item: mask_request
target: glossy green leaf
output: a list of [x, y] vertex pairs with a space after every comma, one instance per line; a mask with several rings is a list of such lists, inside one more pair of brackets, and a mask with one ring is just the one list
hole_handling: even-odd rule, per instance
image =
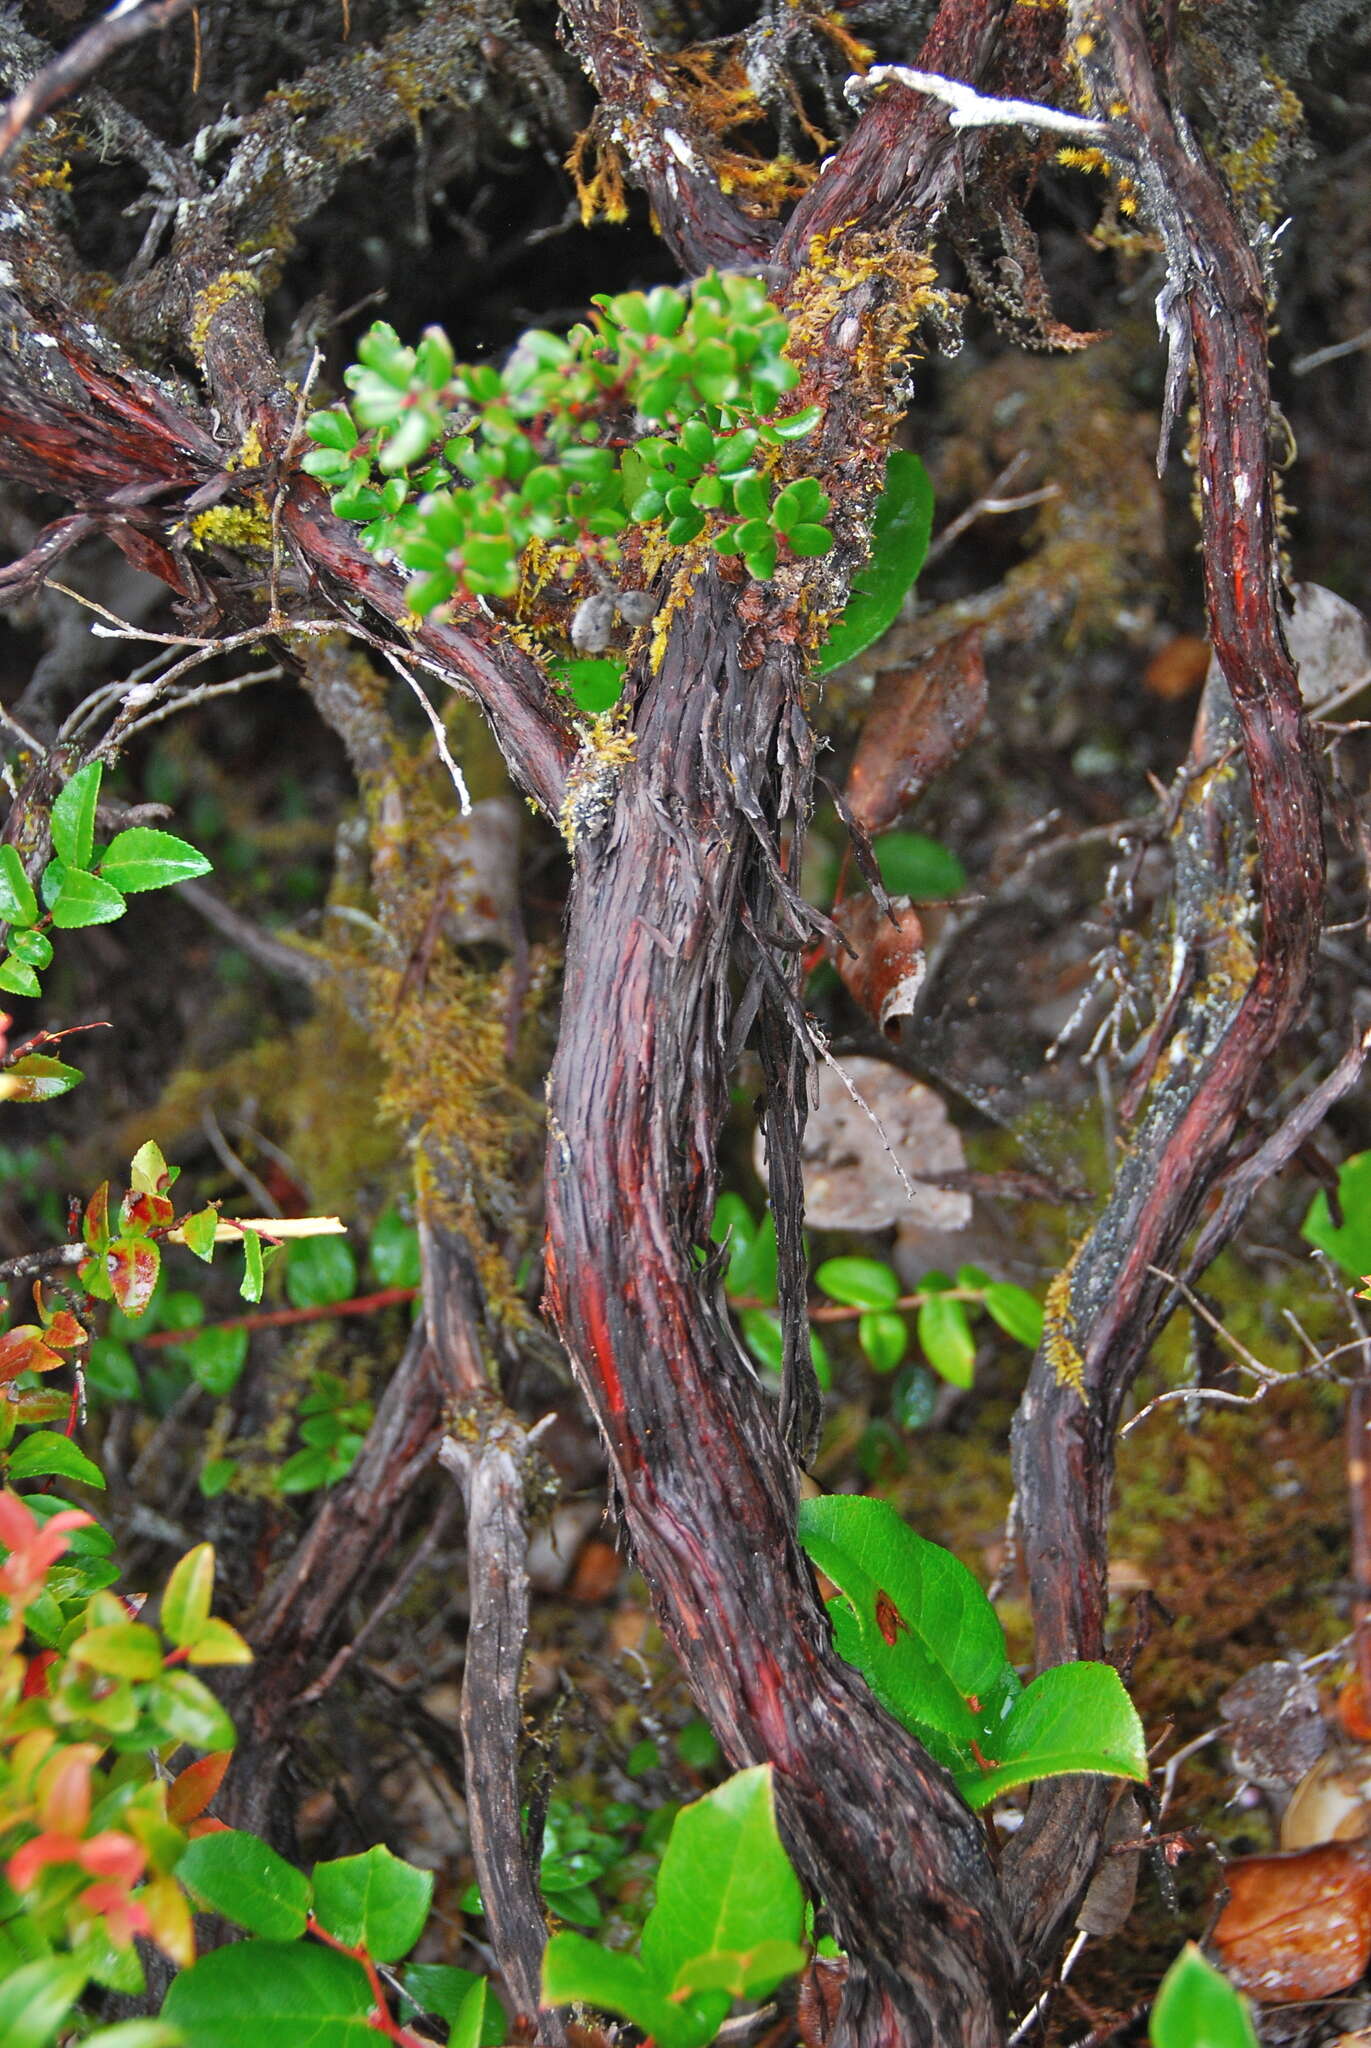
[[56, 853], [68, 868], [80, 870], [88, 867], [93, 853], [96, 812], [103, 774], [102, 763], [93, 760], [68, 779], [52, 805], [50, 820], [52, 843]]
[[218, 1211], [211, 1205], [183, 1220], [182, 1231], [186, 1247], [206, 1263], [212, 1260], [219, 1220]]
[[117, 835], [100, 863], [100, 877], [127, 895], [166, 887], [211, 872], [212, 862], [188, 843], [164, 831], [141, 826], [128, 829]]
[[900, 1288], [898, 1277], [887, 1263], [875, 1259], [855, 1256], [833, 1258], [823, 1262], [816, 1271], [815, 1278], [818, 1286], [836, 1302], [866, 1309], [887, 1309], [899, 1298]]
[[37, 897], [25, 871], [20, 855], [11, 843], [0, 844], [0, 920], [13, 926], [23, 927], [35, 923], [39, 913]]
[[243, 1232], [244, 1274], [239, 1291], [242, 1298], [251, 1303], [260, 1303], [263, 1294], [265, 1269], [261, 1236], [257, 1232], [249, 1229]]
[[624, 2016], [653, 2038], [659, 2048], [707, 2048], [732, 2002], [727, 1992], [709, 1992], [677, 2002], [668, 1997], [670, 1987], [654, 1977], [636, 1957], [604, 1949], [573, 1931], [555, 1933], [546, 1947], [543, 1965], [543, 2001], [550, 2005], [584, 2003]]
[[1042, 1339], [1043, 1325], [1043, 1311], [1040, 1303], [1030, 1292], [1011, 1283], [993, 1282], [985, 1289], [985, 1307], [995, 1323], [1007, 1334], [1031, 1350], [1035, 1350]]
[[892, 895], [906, 895], [916, 902], [941, 900], [961, 893], [967, 886], [966, 872], [957, 856], [938, 841], [916, 832], [891, 832], [874, 840], [873, 849], [884, 885]]
[[970, 1760], [984, 1713], [994, 1714], [1021, 1689], [1006, 1654], [1000, 1621], [974, 1577], [950, 1552], [918, 1536], [886, 1502], [846, 1496], [827, 1496], [801, 1504], [799, 1539], [815, 1564], [838, 1587], [841, 1598], [828, 1603], [838, 1653], [861, 1670], [879, 1699], [950, 1768]]
[[184, 2048], [185, 2038], [179, 2030], [161, 2019], [133, 2019], [119, 2022], [83, 2037], [81, 2048]]
[[890, 627], [924, 562], [931, 534], [933, 495], [927, 472], [917, 455], [897, 450], [889, 457], [884, 488], [873, 515], [870, 558], [855, 575], [848, 603], [816, 657], [815, 672], [824, 674], [859, 655]]
[[1149, 2027], [1152, 2048], [1257, 2048], [1258, 2040], [1248, 2004], [1221, 1973], [1208, 1962], [1196, 1944], [1188, 1943], [1166, 1972], [1153, 2005]]
[[780, 1316], [775, 1311], [750, 1308], [739, 1313], [739, 1325], [746, 1346], [757, 1363], [770, 1372], [781, 1373], [784, 1363], [784, 1337]]
[[42, 1054], [28, 1054], [0, 1073], [0, 1098], [18, 1102], [40, 1102], [62, 1096], [80, 1083], [84, 1077], [81, 1071], [50, 1056]]
[[981, 1809], [1012, 1788], [1047, 1777], [1081, 1773], [1122, 1777], [1146, 1784], [1148, 1775], [1145, 1737], [1138, 1715], [1112, 1665], [1079, 1661], [1042, 1672], [1009, 1704], [1002, 1720], [990, 1727], [983, 1715], [980, 1748], [991, 1769], [976, 1764], [957, 1773], [959, 1788], [973, 1809]]
[[903, 1361], [908, 1345], [908, 1326], [903, 1315], [890, 1311], [868, 1311], [858, 1321], [858, 1343], [872, 1370], [882, 1374], [891, 1372]]
[[0, 961], [0, 989], [8, 993], [35, 999], [41, 994], [41, 986], [35, 969], [11, 952]]
[[[770, 1941], [797, 1942], [803, 1928], [803, 1892], [777, 1833], [771, 1766], [760, 1766], [741, 1772], [678, 1814], [657, 1878], [656, 1903], [643, 1928], [641, 1951], [643, 1966], [655, 1980], [673, 1991], [685, 1986], [687, 1968], [701, 1957], [727, 1954], [741, 1957]], [[748, 1983], [749, 1993], [762, 1997], [786, 1973], [784, 1965], [775, 1977]]]
[[224, 1830], [201, 1835], [189, 1844], [177, 1866], [177, 1876], [201, 1907], [216, 1912], [250, 1932], [274, 1941], [294, 1941], [304, 1933], [313, 1894], [308, 1878], [259, 1837], [246, 1831]]
[[917, 1334], [928, 1362], [943, 1379], [960, 1388], [969, 1388], [974, 1377], [975, 1341], [964, 1304], [936, 1292], [922, 1303], [917, 1313]]
[[184, 1348], [194, 1379], [210, 1393], [222, 1397], [230, 1393], [240, 1377], [248, 1356], [249, 1334], [246, 1330], [210, 1326], [197, 1332]]
[[379, 1286], [385, 1288], [418, 1286], [422, 1274], [418, 1232], [414, 1225], [406, 1221], [393, 1205], [380, 1214], [372, 1231], [368, 1253], [372, 1274]]
[[15, 929], [10, 932], [10, 955], [30, 967], [41, 970], [51, 964], [53, 949], [50, 941], [44, 933], [36, 930]]
[[71, 1654], [77, 1661], [103, 1673], [136, 1681], [155, 1679], [162, 1670], [162, 1647], [155, 1631], [140, 1623], [126, 1621], [84, 1630], [71, 1646]]
[[215, 1579], [215, 1552], [212, 1543], [201, 1542], [181, 1557], [171, 1571], [162, 1598], [160, 1614], [160, 1627], [174, 1645], [184, 1648], [198, 1639], [210, 1614]]
[[1348, 1278], [1360, 1279], [1371, 1274], [1371, 1150], [1350, 1156], [1338, 1171], [1338, 1194], [1343, 1220], [1340, 1227], [1334, 1226], [1327, 1196], [1321, 1189], [1315, 1197], [1303, 1222], [1302, 1234], [1306, 1241], [1329, 1254]]
[[351, 1298], [357, 1292], [357, 1270], [355, 1257], [346, 1239], [336, 1234], [295, 1240], [289, 1246], [286, 1265], [286, 1291], [292, 1305], [298, 1308], [326, 1306]]
[[165, 1672], [148, 1693], [147, 1707], [169, 1736], [200, 1750], [215, 1751], [233, 1747], [236, 1737], [232, 1721], [208, 1687], [186, 1670], [173, 1669]]
[[61, 929], [78, 929], [114, 921], [123, 915], [126, 908], [125, 899], [119, 890], [99, 876], [68, 866], [52, 908], [53, 924]]
[[187, 2048], [374, 2048], [378, 2037], [369, 2020], [373, 1997], [365, 1972], [357, 1961], [315, 1943], [249, 1940], [213, 1950], [174, 1978], [163, 2006], [163, 2017], [182, 2031]]
[[351, 1947], [365, 1946], [376, 1961], [389, 1963], [401, 1959], [416, 1943], [428, 1917], [434, 1884], [433, 1873], [403, 1862], [380, 1844], [361, 1854], [317, 1864], [313, 1873], [315, 1913], [326, 1930]]
[[348, 452], [356, 445], [359, 437], [357, 428], [346, 408], [339, 407], [313, 413], [305, 420], [305, 433], [320, 447]]
[[449, 2035], [449, 2048], [489, 2048], [506, 2040], [508, 2033], [508, 2022], [488, 1980], [483, 1976], [477, 1978], [464, 1997]]
[[141, 1384], [136, 1363], [128, 1347], [118, 1339], [103, 1337], [94, 1339], [89, 1352], [86, 1373], [87, 1387], [91, 1395], [108, 1402], [119, 1400], [137, 1401], [141, 1394]]
[[774, 1220], [769, 1210], [753, 1230], [745, 1247], [740, 1246], [736, 1260], [731, 1260], [728, 1278], [728, 1292], [770, 1304], [777, 1301], [778, 1271], [778, 1252]]
[[65, 1436], [53, 1431], [39, 1430], [28, 1435], [15, 1447], [9, 1459], [8, 1480], [13, 1485], [27, 1479], [52, 1476], [67, 1479], [103, 1490], [106, 1483], [99, 1467]]
[[0, 2040], [6, 2048], [48, 2048], [84, 1988], [90, 1972], [71, 1956], [42, 1956], [7, 1973], [0, 1983]]

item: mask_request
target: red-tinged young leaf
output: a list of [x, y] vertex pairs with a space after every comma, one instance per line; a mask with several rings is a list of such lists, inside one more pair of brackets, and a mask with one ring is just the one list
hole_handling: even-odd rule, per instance
[[834, 957], [841, 980], [854, 1000], [886, 1036], [897, 1040], [903, 1021], [914, 1014], [925, 977], [926, 965], [923, 923], [906, 897], [892, 898], [891, 912], [881, 909], [870, 895], [864, 893], [848, 898], [834, 910], [834, 920], [848, 945], [834, 948]]
[[50, 1056], [35, 1053], [26, 1056], [0, 1074], [0, 1098], [20, 1102], [36, 1102], [54, 1099], [63, 1095], [79, 1084], [84, 1077], [81, 1071]]
[[[188, 1968], [195, 1962], [196, 1948], [190, 1904], [173, 1875], [152, 1879], [138, 1894], [138, 1901], [146, 1915], [149, 1936], [180, 1969]], [[166, 2035], [170, 2044], [179, 2043], [181, 2036], [169, 2028]], [[102, 2048], [97, 2035], [91, 2048]], [[130, 2042], [127, 2048], [140, 2048], [136, 2042]], [[119, 2048], [119, 2043], [111, 2042], [108, 2048]]]
[[165, 1192], [174, 1177], [169, 1172], [165, 1158], [156, 1142], [148, 1139], [136, 1152], [131, 1163], [130, 1184], [134, 1192], [153, 1194]]
[[1328, 1998], [1360, 1981], [1371, 1959], [1371, 1842], [1363, 1838], [1282, 1854], [1244, 1858], [1230, 1863], [1224, 1875], [1230, 1896], [1214, 1929], [1213, 1942], [1225, 1972], [1239, 1988], [1264, 2003], [1289, 2003]]
[[198, 1759], [180, 1771], [167, 1789], [167, 1816], [173, 1824], [181, 1828], [204, 1813], [220, 1790], [232, 1756], [232, 1751], [224, 1750]]
[[123, 1229], [135, 1235], [147, 1235], [153, 1231], [169, 1227], [174, 1219], [174, 1205], [168, 1197], [162, 1194], [130, 1192], [121, 1204], [120, 1219]]
[[93, 1253], [101, 1254], [107, 1249], [111, 1238], [109, 1219], [109, 1184], [106, 1180], [97, 1188], [90, 1198], [86, 1206], [83, 1219], [83, 1240]]
[[194, 1547], [179, 1560], [171, 1572], [162, 1599], [160, 1620], [163, 1631], [177, 1647], [195, 1644], [210, 1614], [215, 1574], [215, 1554], [213, 1544], [206, 1542]]
[[34, 1784], [35, 1805], [40, 1826], [44, 1829], [64, 1836], [81, 1836], [89, 1823], [91, 1808], [91, 1773], [103, 1753], [97, 1744], [83, 1743], [63, 1747], [40, 1768]]
[[33, 1325], [19, 1325], [0, 1337], [0, 1384], [8, 1383], [26, 1371], [47, 1372], [64, 1363], [58, 1350], [50, 1348], [44, 1341], [45, 1332]]
[[120, 1237], [109, 1245], [105, 1263], [112, 1296], [119, 1308], [129, 1317], [139, 1317], [146, 1311], [155, 1290], [162, 1257], [156, 1245], [142, 1238]]
[[40, 1313], [43, 1317], [45, 1341], [56, 1350], [67, 1350], [77, 1348], [87, 1341], [89, 1333], [74, 1315], [66, 1308], [45, 1315], [40, 1301]]

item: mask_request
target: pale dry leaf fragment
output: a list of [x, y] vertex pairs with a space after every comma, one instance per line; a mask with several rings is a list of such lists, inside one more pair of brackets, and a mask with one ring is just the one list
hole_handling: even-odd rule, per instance
[[1311, 581], [1293, 585], [1294, 610], [1285, 622], [1286, 637], [1298, 668], [1301, 693], [1307, 708], [1316, 715], [1326, 715], [1371, 685], [1371, 624], [1357, 608], [1328, 589]]
[[1337, 1742], [1313, 1765], [1296, 1786], [1281, 1822], [1280, 1845], [1283, 1850], [1303, 1849], [1323, 1843], [1355, 1840], [1371, 1832], [1371, 1750]]
[[[856, 1056], [843, 1062], [842, 1073], [824, 1064], [819, 1070], [818, 1103], [808, 1122], [801, 1149], [808, 1223], [824, 1229], [877, 1230], [913, 1218], [930, 1230], [953, 1231], [965, 1228], [971, 1217], [970, 1196], [934, 1185], [940, 1174], [960, 1174], [966, 1169], [962, 1142], [939, 1095], [886, 1062]], [[765, 1143], [760, 1131], [756, 1143], [757, 1172], [765, 1178]], [[912, 1197], [901, 1184], [896, 1163], [912, 1183]], [[861, 1100], [855, 1102], [844, 1080], [844, 1073]]]

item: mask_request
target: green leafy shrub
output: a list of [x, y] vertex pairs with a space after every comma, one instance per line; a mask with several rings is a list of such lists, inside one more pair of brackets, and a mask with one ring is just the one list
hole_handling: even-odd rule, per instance
[[950, 1552], [918, 1536], [887, 1503], [874, 1499], [830, 1495], [801, 1504], [799, 1537], [813, 1563], [838, 1589], [827, 1604], [838, 1653], [861, 1672], [880, 1700], [952, 1774], [967, 1804], [980, 1811], [1006, 1791], [1044, 1777], [1087, 1772], [1147, 1782], [1146, 1744], [1138, 1717], [1112, 1665], [1080, 1661], [1043, 1671], [1025, 1688], [1007, 1657], [1000, 1619], [972, 1575]]
[[0, 990], [34, 998], [42, 992], [38, 974], [53, 960], [50, 929], [74, 929], [113, 921], [125, 914], [127, 895], [164, 888], [209, 872], [210, 862], [186, 842], [166, 832], [139, 825], [122, 831], [105, 847], [96, 846], [96, 815], [103, 775], [102, 763], [92, 760], [70, 777], [53, 803], [50, 818], [53, 852], [34, 891], [15, 846], [0, 846], [0, 917], [9, 927], [9, 950], [0, 962]]
[[553, 1935], [545, 1952], [543, 1990], [549, 2004], [585, 2003], [619, 2014], [635, 2023], [662, 2048], [702, 2048], [714, 2038], [735, 1999], [764, 1999], [786, 1977], [804, 1967], [805, 1898], [776, 1830], [771, 1766], [761, 1766], [741, 1773], [677, 1814], [658, 1874], [656, 1904], [645, 1922], [637, 1957], [606, 1949], [569, 1930]]
[[655, 524], [674, 548], [708, 535], [719, 553], [742, 556], [750, 574], [769, 579], [780, 558], [822, 555], [832, 544], [828, 499], [812, 476], [779, 484], [772, 470], [781, 444], [808, 436], [821, 418], [817, 406], [786, 416], [776, 409], [799, 375], [785, 355], [788, 327], [755, 277], [710, 273], [688, 293], [668, 288], [596, 297], [593, 317], [562, 336], [541, 329], [525, 332], [503, 364], [457, 365], [448, 337], [433, 327], [410, 349], [385, 322], [372, 325], [345, 377], [352, 401], [310, 415], [305, 428], [315, 445], [302, 464], [327, 487], [336, 514], [361, 524], [367, 546], [391, 551], [413, 572], [410, 605], [423, 616], [459, 597], [512, 599], [519, 588], [522, 556], [531, 543], [613, 567], [620, 561], [619, 538], [630, 525]]

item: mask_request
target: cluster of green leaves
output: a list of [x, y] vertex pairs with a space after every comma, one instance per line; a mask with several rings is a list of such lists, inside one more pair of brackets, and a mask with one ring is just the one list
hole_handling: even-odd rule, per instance
[[735, 1999], [761, 2000], [806, 1964], [804, 1897], [776, 1830], [771, 1766], [761, 1766], [738, 1774], [676, 1815], [658, 1875], [655, 1904], [643, 1926], [638, 1956], [608, 1950], [571, 1931], [558, 1932], [549, 1942], [544, 1959], [543, 1994], [549, 2004], [586, 2003], [624, 2016], [663, 2048], [702, 2048], [713, 2040]]
[[[258, 2048], [294, 2048], [301, 2042], [363, 2041], [371, 2037], [372, 2016], [385, 2014], [391, 2039], [397, 2036], [377, 1967], [398, 1965], [420, 1939], [430, 1911], [434, 1877], [377, 1846], [361, 1854], [318, 1863], [308, 1877], [251, 1832], [221, 1829], [192, 1841], [179, 1862], [177, 1875], [198, 1907], [224, 1916], [252, 1938], [212, 1951], [176, 1976], [162, 2008], [184, 2048], [240, 2048], [247, 2031]], [[420, 2014], [448, 2023], [445, 2038], [455, 2048], [490, 2048], [506, 2038], [506, 2019], [485, 1978], [453, 1966], [410, 1964], [400, 1975], [403, 2004], [397, 2024]]]
[[410, 349], [386, 323], [373, 324], [346, 376], [352, 401], [310, 415], [305, 429], [315, 444], [302, 465], [328, 488], [335, 513], [362, 524], [366, 545], [392, 551], [416, 574], [408, 596], [416, 614], [429, 614], [458, 594], [509, 599], [517, 592], [522, 551], [534, 540], [616, 564], [619, 538], [632, 523], [660, 521], [672, 546], [695, 540], [713, 523], [712, 546], [742, 558], [753, 576], [771, 577], [783, 547], [791, 556], [820, 554], [831, 546], [827, 499], [813, 477], [776, 487], [773, 450], [809, 434], [821, 418], [817, 407], [778, 417], [775, 408], [799, 375], [784, 353], [789, 329], [755, 277], [710, 273], [688, 293], [666, 287], [596, 298], [593, 317], [562, 336], [543, 330], [525, 332], [503, 364], [457, 365], [447, 336], [433, 327]]
[[[247, 1662], [250, 1652], [235, 1631], [211, 1613], [215, 1553], [200, 1544], [176, 1564], [162, 1594], [156, 1627], [113, 1592], [112, 1538], [89, 1514], [54, 1496], [0, 1491], [0, 2009], [0, 2036], [9, 2048], [45, 2048], [62, 2032], [89, 1983], [136, 1995], [145, 1985], [134, 1936], [150, 1937], [179, 1965], [194, 1956], [190, 1909], [178, 1873], [191, 1833], [221, 1777], [234, 1737], [232, 1723], [191, 1666]], [[8, 1461], [11, 1484], [42, 1474], [103, 1485], [98, 1469], [48, 1454], [39, 1431], [19, 1448], [37, 1447], [27, 1472], [16, 1472], [17, 1454]], [[159, 2048], [170, 2035], [150, 2022], [142, 2036], [111, 2028], [89, 2037], [102, 2048]], [[212, 1753], [172, 1777], [170, 1763], [184, 1745]]]
[[1011, 1789], [1044, 1777], [1078, 1773], [1119, 1776], [1145, 1783], [1148, 1775], [1145, 1739], [1137, 1714], [1112, 1665], [1079, 1661], [1043, 1671], [1025, 1688], [1009, 1660], [998, 1616], [971, 1573], [948, 1551], [916, 1535], [888, 1503], [863, 1497], [827, 1496], [801, 1504], [799, 1538], [814, 1564], [838, 1589], [828, 1603], [837, 1652], [860, 1671], [884, 1706], [950, 1771], [968, 1805], [979, 1811]]
[[[664, 1806], [645, 1816], [641, 1808], [621, 1801], [608, 1801], [598, 1807], [593, 1820], [584, 1809], [565, 1798], [550, 1799], [544, 1825], [539, 1874], [540, 1890], [550, 1910], [560, 1919], [583, 1928], [599, 1927], [606, 1919], [606, 1907], [598, 1889], [611, 1879], [621, 1895], [627, 1886], [641, 1892], [655, 1872], [662, 1843], [677, 1809]], [[463, 1912], [485, 1913], [480, 1886], [472, 1883], [460, 1901]]]
[[[43, 869], [36, 893], [14, 846], [0, 846], [0, 919], [9, 926], [9, 950], [0, 962], [0, 990], [34, 998], [41, 993], [39, 975], [54, 957], [49, 928], [72, 929], [111, 922], [124, 914], [130, 894], [163, 888], [208, 873], [211, 864], [191, 845], [169, 833], [140, 825], [119, 832], [107, 846], [97, 846], [94, 828], [104, 767], [94, 760], [72, 774], [53, 803], [49, 820], [54, 853]], [[68, 1068], [70, 1087], [81, 1076]]]
[[[950, 1384], [965, 1388], [972, 1382], [976, 1345], [970, 1317], [983, 1309], [1009, 1337], [1035, 1351], [1042, 1337], [1042, 1309], [1033, 1295], [1013, 1283], [992, 1280], [981, 1268], [969, 1265], [959, 1268], [954, 1280], [936, 1269], [923, 1274], [917, 1288], [916, 1328], [918, 1340], [930, 1368]], [[864, 1256], [843, 1256], [824, 1261], [815, 1272], [815, 1283], [834, 1303], [858, 1309], [857, 1343], [875, 1372], [892, 1373], [904, 1361], [910, 1336], [907, 1314], [896, 1305], [903, 1299], [900, 1278], [886, 1261]]]
[[[780, 1373], [783, 1361], [782, 1325], [778, 1309], [778, 1255], [774, 1221], [769, 1213], [757, 1218], [740, 1195], [729, 1191], [719, 1197], [710, 1231], [715, 1244], [728, 1244], [724, 1278], [725, 1295], [739, 1304], [735, 1310], [742, 1338], [754, 1360], [767, 1372]], [[832, 1384], [831, 1365], [823, 1343], [811, 1325], [810, 1334], [811, 1357], [819, 1384], [827, 1390]]]

